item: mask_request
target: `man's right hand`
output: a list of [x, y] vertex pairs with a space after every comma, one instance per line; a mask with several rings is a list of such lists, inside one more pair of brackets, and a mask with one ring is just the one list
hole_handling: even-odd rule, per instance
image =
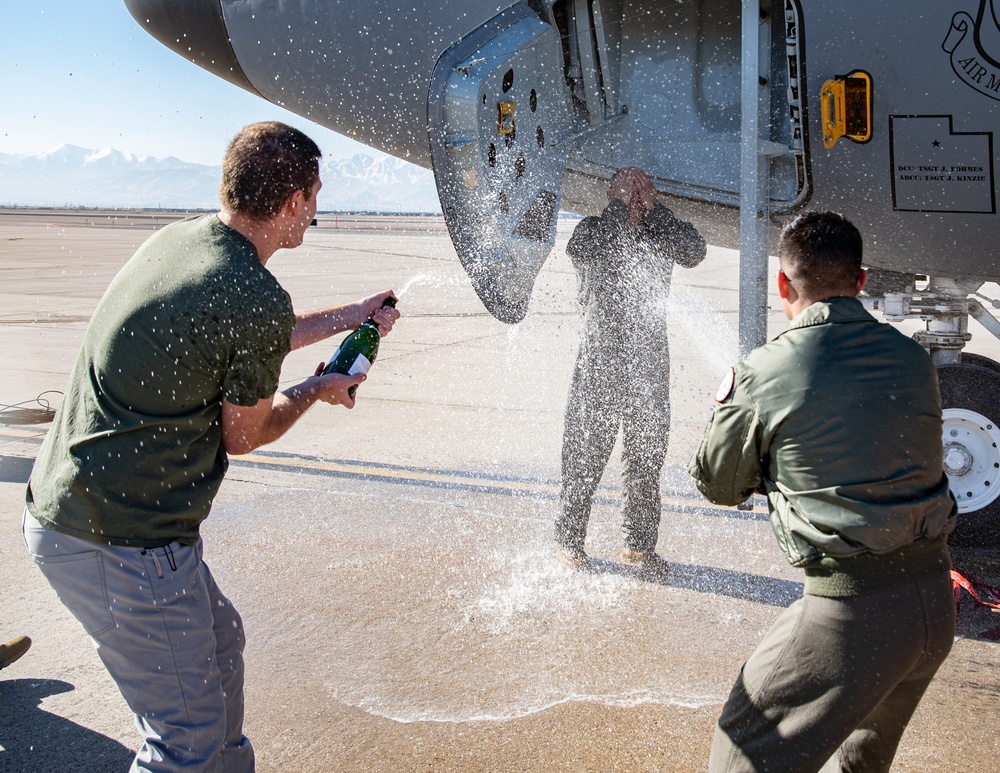
[[400, 316], [400, 312], [394, 308], [385, 306], [385, 300], [389, 298], [397, 299], [392, 290], [387, 290], [360, 300], [347, 306], [350, 311], [352, 322], [351, 329], [357, 329], [371, 318], [379, 327], [380, 335], [385, 336], [391, 331], [393, 324]]
[[352, 387], [360, 384], [367, 379], [366, 374], [347, 375], [334, 373], [325, 375], [323, 373], [326, 363], [322, 361], [318, 366], [314, 377], [319, 380], [315, 387], [317, 391], [317, 399], [332, 405], [341, 405], [349, 409], [353, 408], [357, 399], [347, 391]]
[[622, 168], [614, 177], [608, 193], [609, 199], [618, 199], [624, 202], [629, 210], [629, 224], [634, 225], [640, 225], [646, 213], [652, 209], [657, 200], [657, 193], [649, 177], [641, 170], [637, 168]]

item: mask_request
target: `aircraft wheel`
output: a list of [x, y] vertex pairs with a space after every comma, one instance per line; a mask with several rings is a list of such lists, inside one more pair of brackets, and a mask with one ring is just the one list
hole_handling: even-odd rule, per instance
[[986, 368], [998, 373], [1000, 373], [1000, 363], [986, 356], [974, 353], [962, 351], [961, 356], [961, 363], [964, 365], [973, 365]]
[[943, 409], [944, 468], [959, 507], [959, 523], [950, 538], [951, 544], [962, 547], [986, 549], [1000, 549], [1000, 437], [1000, 370], [966, 362], [962, 364], [940, 366], [938, 370]]

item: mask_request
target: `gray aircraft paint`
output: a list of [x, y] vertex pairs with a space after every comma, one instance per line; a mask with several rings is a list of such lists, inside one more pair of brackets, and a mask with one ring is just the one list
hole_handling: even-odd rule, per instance
[[[970, 500], [981, 494], [990, 512], [970, 540], [1000, 544], [1000, 454], [990, 432], [1000, 421], [1000, 364], [962, 359], [970, 314], [1000, 338], [1000, 323], [971, 296], [986, 282], [1000, 280], [996, 178], [1000, 150], [993, 137], [1000, 125], [1000, 24], [995, 0], [965, 0], [865, 3], [828, 0], [565, 0], [358, 3], [342, 0], [124, 0], [140, 24], [179, 54], [276, 104], [392, 155], [433, 169], [449, 232], [463, 265], [486, 308], [502, 321], [517, 322], [526, 315], [535, 279], [552, 246], [558, 211], [592, 215], [605, 204], [608, 178], [621, 166], [639, 166], [650, 174], [665, 204], [696, 225], [710, 244], [741, 249], [741, 351], [763, 339], [767, 258], [784, 223], [803, 208], [840, 210], [864, 233], [867, 266], [902, 274], [900, 288], [873, 293], [890, 319], [923, 319], [928, 323], [921, 339], [939, 367], [947, 433], [974, 427], [961, 449], [981, 472], [949, 474]], [[872, 81], [871, 110], [863, 132], [824, 143], [828, 85], [854, 73]], [[928, 276], [927, 291], [915, 290], [913, 275]]]
[[[855, 220], [867, 236], [867, 257], [872, 265], [902, 271], [959, 277], [998, 278], [995, 172], [999, 159], [993, 133], [1000, 124], [1000, 103], [988, 87], [991, 82], [1000, 90], [1000, 69], [989, 64], [1000, 36], [990, 0], [866, 4], [803, 0], [791, 7], [800, 15], [796, 52], [805, 75], [802, 99], [806, 136], [802, 139], [806, 180], [798, 180], [788, 119], [785, 4], [775, 3], [771, 13], [771, 140], [789, 151], [771, 159], [772, 213], [790, 212], [807, 200], [811, 207], [837, 209]], [[691, 2], [570, 2], [554, 9], [599, 8], [605, 40], [597, 39], [597, 69], [583, 72], [580, 94], [590, 99], [567, 114], [548, 117], [547, 137], [564, 139], [589, 129], [572, 143], [567, 174], [558, 192], [560, 209], [587, 214], [602, 204], [605, 180], [616, 167], [633, 164], [649, 170], [661, 190], [717, 244], [736, 247], [740, 163], [740, 4], [738, 0]], [[551, 24], [551, 2], [535, 14], [527, 5], [490, 2], [433, 3], [188, 0], [221, 9], [235, 57], [252, 87], [268, 100], [386, 152], [426, 167], [432, 164], [427, 107], [441, 96], [431, 92], [441, 56], [514, 6]], [[871, 74], [875, 87], [872, 141], [862, 144], [843, 139], [827, 151], [821, 140], [819, 97], [824, 81], [859, 68]], [[156, 17], [159, 1], [127, 0], [137, 18]], [[945, 49], [945, 42], [957, 40], [952, 21], [966, 26], [957, 58]], [[566, 79], [545, 88], [569, 99]], [[906, 167], [939, 167], [914, 180]], [[537, 141], [531, 132], [518, 132], [517, 142], [529, 147]], [[480, 159], [494, 136], [478, 137]], [[951, 169], [975, 168], [982, 181]], [[519, 100], [515, 121], [528, 112]], [[185, 40], [197, 48], [197, 30]], [[960, 56], [975, 51], [976, 64]], [[515, 163], [513, 152], [499, 163]]]

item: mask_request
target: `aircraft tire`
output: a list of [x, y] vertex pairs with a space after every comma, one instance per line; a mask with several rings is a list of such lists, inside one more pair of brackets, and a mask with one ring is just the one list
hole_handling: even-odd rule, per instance
[[958, 523], [949, 540], [950, 544], [957, 547], [990, 550], [1000, 550], [1000, 368], [978, 364], [979, 355], [971, 355], [974, 364], [967, 359], [963, 363], [939, 366], [938, 373], [944, 417], [943, 438], [945, 449], [945, 468], [960, 509]]
[[964, 365], [973, 365], [986, 368], [998, 373], [1000, 373], [1000, 363], [986, 356], [974, 353], [962, 351], [961, 356], [961, 363]]

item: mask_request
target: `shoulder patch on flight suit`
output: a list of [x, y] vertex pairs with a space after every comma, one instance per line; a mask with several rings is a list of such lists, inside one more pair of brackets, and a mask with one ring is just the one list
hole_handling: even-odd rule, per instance
[[735, 372], [733, 367], [730, 367], [723, 379], [717, 391], [715, 398], [716, 402], [722, 403], [730, 396], [734, 388], [735, 376]]

